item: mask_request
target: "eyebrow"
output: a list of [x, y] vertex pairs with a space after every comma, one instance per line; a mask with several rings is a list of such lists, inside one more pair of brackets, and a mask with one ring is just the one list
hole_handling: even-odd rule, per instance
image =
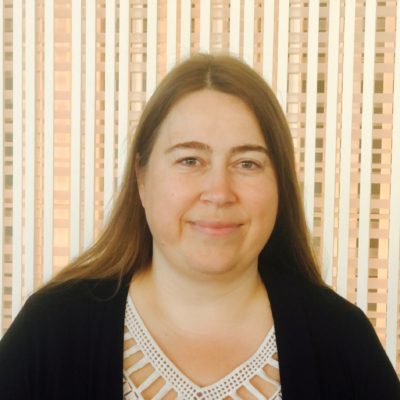
[[167, 154], [179, 149], [193, 149], [205, 151], [209, 152], [213, 152], [210, 146], [204, 143], [195, 141], [188, 141], [190, 142], [186, 142], [178, 143], [166, 149], [165, 153], [167, 153]]
[[[192, 149], [204, 151], [211, 153], [213, 149], [208, 145], [204, 143], [196, 141], [190, 141], [188, 142], [178, 143], [168, 148], [165, 152], [167, 154], [179, 149]], [[257, 152], [261, 152], [267, 155], [270, 155], [266, 147], [260, 145], [248, 144], [238, 146], [234, 147], [230, 150], [231, 154], [236, 154], [246, 152], [256, 151]]]

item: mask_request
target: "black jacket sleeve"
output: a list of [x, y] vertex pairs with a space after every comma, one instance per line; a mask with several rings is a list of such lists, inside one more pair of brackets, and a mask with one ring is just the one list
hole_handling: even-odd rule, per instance
[[[395, 370], [386, 353], [371, 323], [363, 311], [356, 306], [329, 289], [320, 289], [318, 295], [307, 300], [312, 311], [309, 317], [313, 327], [315, 347], [317, 349], [318, 369], [322, 383], [322, 398], [358, 400], [400, 400], [400, 382]], [[335, 396], [330, 395], [334, 392]]]
[[33, 387], [33, 376], [35, 361], [34, 353], [35, 349], [34, 336], [35, 338], [35, 322], [33, 316], [32, 309], [29, 299], [23, 307], [0, 342], [0, 400], [33, 400], [32, 393], [34, 392]]
[[353, 317], [355, 321], [353, 326], [357, 328], [352, 330], [347, 346], [347, 350], [349, 355], [349, 361], [352, 365], [352, 377], [354, 390], [356, 399], [373, 399], [400, 400], [400, 382], [394, 369], [372, 325], [366, 316], [360, 309], [356, 309]]

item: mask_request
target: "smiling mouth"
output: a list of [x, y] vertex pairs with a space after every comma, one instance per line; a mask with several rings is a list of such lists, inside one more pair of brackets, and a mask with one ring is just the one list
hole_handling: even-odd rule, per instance
[[233, 223], [213, 222], [197, 221], [193, 221], [189, 223], [195, 230], [208, 235], [215, 236], [222, 236], [227, 235], [233, 233], [239, 229], [243, 225], [239, 223]]

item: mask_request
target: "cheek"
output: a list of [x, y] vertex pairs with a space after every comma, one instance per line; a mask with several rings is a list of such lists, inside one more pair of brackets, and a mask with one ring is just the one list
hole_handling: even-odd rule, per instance
[[149, 175], [144, 185], [141, 196], [143, 205], [149, 218], [161, 220], [165, 221], [168, 220], [170, 221], [178, 219], [185, 211], [189, 203], [189, 195], [193, 192], [189, 189], [188, 182], [184, 182], [180, 179], [175, 177], [170, 174], [162, 173], [160, 170], [160, 173]]
[[276, 190], [266, 190], [261, 192], [254, 192], [252, 197], [248, 199], [249, 207], [254, 218], [258, 223], [260, 225], [260, 229], [268, 231], [274, 226], [277, 215], [278, 207], [278, 196]]

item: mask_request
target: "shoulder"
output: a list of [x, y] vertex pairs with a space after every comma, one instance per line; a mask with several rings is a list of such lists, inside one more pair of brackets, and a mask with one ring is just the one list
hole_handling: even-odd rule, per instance
[[121, 324], [123, 325], [127, 290], [125, 286], [118, 286], [117, 280], [78, 280], [46, 289], [42, 289], [30, 296], [23, 306], [0, 342], [0, 360], [7, 356], [14, 357], [17, 352], [41, 353], [45, 351], [51, 353], [60, 351], [59, 345], [63, 342], [63, 348], [78, 349], [91, 338], [96, 337], [96, 332], [106, 330], [111, 334], [118, 334]]
[[277, 331], [278, 350], [281, 342], [281, 355], [285, 355], [288, 363], [293, 364], [293, 354], [300, 354], [298, 368], [306, 358], [308, 367], [313, 365], [322, 387], [337, 391], [342, 388], [344, 394], [348, 389], [355, 395], [351, 398], [369, 399], [376, 398], [397, 399], [400, 388], [397, 375], [371, 323], [363, 311], [328, 287], [314, 284], [302, 277], [282, 269], [277, 268], [269, 270], [266, 275], [265, 284], [269, 295]]
[[[300, 279], [297, 284], [307, 322], [317, 355], [320, 360], [321, 369], [325, 368], [332, 375], [345, 373], [352, 383], [355, 393], [362, 398], [368, 399], [375, 395], [379, 398], [395, 399], [394, 394], [400, 394], [400, 384], [395, 371], [373, 326], [367, 316], [361, 309], [338, 294], [330, 288], [315, 285]], [[328, 366], [322, 367], [323, 362]]]
[[[119, 360], [122, 355], [123, 327], [127, 287], [118, 285], [117, 280], [80, 280], [41, 290], [30, 296], [0, 342], [0, 395], [1, 399], [28, 398], [33, 393], [52, 393], [46, 396], [39, 394], [37, 398], [60, 398], [53, 393], [61, 391], [66, 393], [78, 391], [83, 384], [80, 375], [92, 371], [93, 365], [98, 365], [96, 376], [111, 376], [114, 370], [118, 371]], [[50, 372], [60, 371], [56, 381], [52, 380]], [[73, 394], [68, 398], [77, 398]], [[57, 381], [57, 387], [52, 386]]]
[[28, 298], [27, 304], [39, 306], [48, 306], [68, 304], [72, 305], [79, 304], [83, 302], [94, 303], [94, 304], [103, 302], [114, 301], [124, 296], [127, 291], [126, 282], [121, 283], [116, 279], [82, 279], [78, 280], [72, 280], [65, 283], [40, 289]]
[[327, 286], [319, 285], [312, 283], [302, 276], [283, 270], [270, 271], [266, 277], [265, 282], [267, 291], [280, 315], [284, 314], [288, 317], [291, 312], [299, 313], [309, 320], [310, 324], [322, 325], [327, 329], [333, 329], [336, 333], [342, 329], [347, 330], [360, 324], [364, 325], [367, 319], [364, 313], [356, 306], [338, 294], [333, 290]]
[[301, 305], [309, 326], [311, 330], [319, 334], [321, 340], [330, 341], [331, 343], [340, 342], [341, 346], [354, 346], [356, 341], [359, 345], [365, 341], [379, 341], [372, 325], [364, 312], [358, 307], [343, 297], [327, 286], [319, 286], [309, 282], [302, 278], [294, 278], [293, 284], [296, 286], [294, 290]]
[[337, 293], [331, 288], [327, 286], [319, 286], [300, 278], [295, 279], [296, 291], [300, 298], [305, 310], [309, 316], [317, 319], [326, 324], [329, 328], [337, 330], [345, 329], [346, 333], [350, 329], [369, 324], [367, 317], [361, 309]]
[[27, 313], [35, 313], [36, 318], [41, 314], [64, 313], [70, 310], [78, 310], [84, 311], [85, 307], [92, 307], [113, 298], [113, 289], [118, 295], [116, 281], [112, 280], [103, 281], [97, 280], [86, 279], [84, 280], [78, 280], [65, 283], [49, 288], [40, 289], [28, 298], [21, 311]]
[[[69, 282], [49, 288], [41, 289], [29, 297], [6, 333], [4, 339], [12, 335], [17, 336], [21, 334], [24, 335], [28, 332], [38, 335], [50, 335], [65, 332], [65, 328], [72, 323], [76, 326], [81, 326], [84, 324], [89, 324], [108, 313], [112, 316], [114, 311], [116, 317], [123, 318], [124, 307], [127, 291], [125, 286], [118, 286], [117, 280], [92, 280], [86, 279]], [[115, 311], [119, 308], [120, 312]]]

